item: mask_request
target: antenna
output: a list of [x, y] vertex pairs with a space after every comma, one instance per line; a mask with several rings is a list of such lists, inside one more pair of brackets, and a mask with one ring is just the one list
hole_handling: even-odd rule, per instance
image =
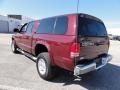
[[[77, 8], [77, 14], [79, 11], [79, 0], [77, 0], [77, 5], [76, 10]], [[76, 61], [77, 61], [75, 56], [75, 64], [76, 66]], [[76, 38], [76, 43], [77, 41], [78, 35]], [[77, 24], [78, 22], [78, 16], [77, 18]], [[76, 30], [76, 34], [77, 36], [77, 32]], [[77, 25], [76, 28], [77, 30]], [[76, 48], [77, 48], [77, 47], [76, 46]]]
[[77, 0], [77, 14], [79, 11], [79, 0]]

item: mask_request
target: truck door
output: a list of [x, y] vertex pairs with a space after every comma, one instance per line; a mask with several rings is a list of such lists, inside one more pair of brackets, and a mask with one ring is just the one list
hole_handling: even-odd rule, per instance
[[32, 22], [28, 23], [26, 30], [26, 32], [24, 32], [21, 38], [21, 45], [23, 50], [29, 53], [31, 53], [32, 47], [32, 38], [33, 34], [32, 31], [34, 23], [35, 22]]
[[25, 24], [21, 27], [20, 32], [15, 35], [16, 41], [19, 48], [22, 49], [22, 43], [21, 42], [23, 35], [26, 31], [27, 23]]

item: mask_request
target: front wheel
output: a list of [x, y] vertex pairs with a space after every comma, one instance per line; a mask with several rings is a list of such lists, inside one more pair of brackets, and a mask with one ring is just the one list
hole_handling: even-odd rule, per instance
[[55, 72], [53, 71], [54, 69], [51, 64], [51, 60], [48, 52], [43, 52], [45, 53], [40, 53], [38, 56], [36, 66], [37, 66], [37, 70], [41, 78], [46, 79], [44, 80], [49, 80], [53, 78]]
[[12, 40], [11, 47], [13, 53], [18, 53], [17, 46], [18, 45], [16, 45], [14, 40]]

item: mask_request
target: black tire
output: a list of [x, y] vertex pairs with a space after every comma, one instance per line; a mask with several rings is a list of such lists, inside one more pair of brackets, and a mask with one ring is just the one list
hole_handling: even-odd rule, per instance
[[[40, 53], [38, 56], [36, 65], [37, 67], [37, 69], [39, 76], [45, 80], [52, 80], [55, 75], [55, 68], [52, 67], [51, 63], [51, 59], [48, 52], [43, 52], [45, 53]], [[46, 68], [44, 73], [41, 73], [40, 68], [39, 70], [40, 66], [39, 64], [41, 63], [41, 60], [44, 61]], [[42, 66], [42, 65], [41, 64], [41, 66]]]
[[12, 52], [14, 53], [18, 53], [18, 49], [17, 51], [18, 48], [14, 40], [12, 40], [11, 47]]

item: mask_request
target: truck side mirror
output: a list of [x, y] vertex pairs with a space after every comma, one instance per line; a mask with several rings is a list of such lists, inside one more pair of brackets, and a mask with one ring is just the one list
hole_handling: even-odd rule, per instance
[[13, 31], [16, 33], [20, 32], [19, 31], [19, 29], [15, 28]]

